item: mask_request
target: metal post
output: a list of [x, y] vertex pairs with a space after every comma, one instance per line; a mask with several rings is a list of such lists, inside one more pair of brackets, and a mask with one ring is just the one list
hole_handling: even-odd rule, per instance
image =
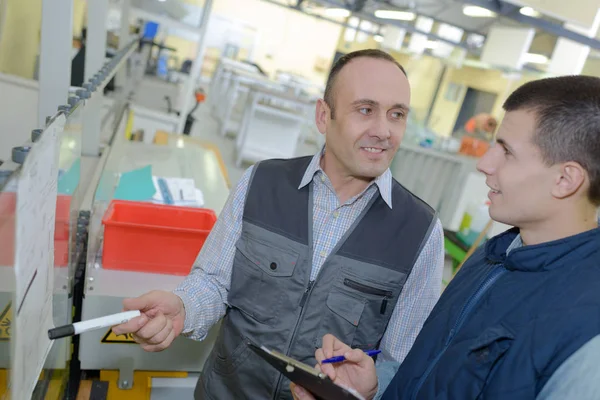
[[39, 87], [38, 120], [37, 126], [45, 126], [46, 117], [55, 114], [59, 105], [67, 104], [68, 95], [71, 79], [72, 23], [73, 1], [65, 1], [43, 0], [42, 6], [41, 40], [40, 47], [39, 70]]
[[[119, 36], [119, 50], [123, 49], [130, 41], [129, 22], [130, 13], [131, 5], [131, 0], [123, 0], [121, 12], [121, 24]], [[127, 80], [127, 68], [123, 68], [119, 70], [115, 78], [115, 86], [124, 86]]]
[[108, 0], [95, 0], [87, 2], [87, 33], [86, 44], [85, 67], [85, 72], [84, 79], [87, 81], [101, 68], [104, 62], [106, 51], [106, 22], [108, 11]]
[[[102, 67], [104, 63], [106, 52], [106, 22], [108, 11], [108, 0], [96, 0], [87, 2], [87, 30], [84, 81], [89, 81]], [[86, 102], [83, 113], [82, 155], [87, 156], [98, 157], [100, 148], [101, 120], [101, 109], [103, 101], [103, 97], [100, 90]]]
[[181, 103], [179, 120], [177, 126], [177, 133], [182, 133], [184, 128], [188, 112], [191, 108], [192, 95], [193, 95], [196, 83], [199, 79], [205, 50], [205, 39], [210, 15], [212, 8], [213, 0], [206, 0], [204, 6], [202, 13], [199, 29], [200, 30], [196, 58], [193, 63], [191, 69], [188, 84], [184, 86], [180, 103]]

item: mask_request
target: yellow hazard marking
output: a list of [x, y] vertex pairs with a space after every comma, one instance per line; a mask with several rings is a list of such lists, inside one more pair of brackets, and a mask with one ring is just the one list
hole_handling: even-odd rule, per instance
[[9, 302], [5, 309], [4, 309], [0, 315], [0, 341], [9, 341], [11, 336], [11, 330], [12, 312], [11, 303]]
[[111, 344], [113, 343], [130, 344], [136, 344], [132, 334], [131, 333], [127, 334], [116, 335], [112, 330], [112, 328], [110, 328], [104, 336], [102, 340], [101, 339], [101, 343], [107, 343]]

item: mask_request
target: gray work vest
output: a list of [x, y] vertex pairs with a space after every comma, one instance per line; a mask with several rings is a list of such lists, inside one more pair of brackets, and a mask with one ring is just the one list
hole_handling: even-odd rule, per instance
[[331, 333], [352, 346], [366, 350], [378, 347], [403, 287], [435, 222], [433, 210], [394, 180], [392, 192], [393, 209], [389, 208], [377, 192], [325, 261], [316, 279], [311, 283], [313, 210], [312, 183], [301, 189], [297, 189], [312, 158], [304, 157], [290, 160], [268, 160], [255, 165], [245, 204], [241, 236], [236, 245], [227, 310], [214, 348], [205, 365], [195, 391], [195, 399], [227, 400], [232, 399], [292, 399], [288, 380], [251, 350], [246, 343], [246, 339], [280, 352], [312, 366], [316, 363], [314, 356], [324, 334]]

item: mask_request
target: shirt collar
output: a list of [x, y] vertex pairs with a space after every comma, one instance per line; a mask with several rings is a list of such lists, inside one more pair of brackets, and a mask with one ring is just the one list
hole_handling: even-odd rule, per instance
[[523, 246], [522, 238], [521, 238], [520, 234], [518, 234], [509, 246], [506, 251], [507, 256], [510, 252]]
[[[384, 173], [376, 178], [373, 183], [378, 187], [381, 196], [390, 209], [392, 208], [392, 174], [388, 167]], [[310, 183], [313, 179], [316, 173], [319, 172], [325, 174], [320, 165], [320, 161], [325, 151], [325, 146], [323, 146], [320, 152], [314, 155], [304, 174], [298, 189], [301, 189]]]
[[[517, 235], [506, 250], [506, 251], [507, 256], [511, 251], [515, 250], [524, 246], [521, 235], [517, 233]], [[598, 219], [598, 223], [600, 226], [600, 216]]]

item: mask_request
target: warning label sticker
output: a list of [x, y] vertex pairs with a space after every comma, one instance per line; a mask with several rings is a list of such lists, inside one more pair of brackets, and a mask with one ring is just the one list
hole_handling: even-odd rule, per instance
[[129, 344], [136, 344], [132, 334], [125, 334], [117, 335], [113, 332], [111, 327], [106, 333], [100, 343], [114, 344], [112, 343]]
[[10, 340], [11, 333], [11, 329], [12, 313], [11, 303], [9, 302], [0, 315], [0, 341], [6, 341]]

